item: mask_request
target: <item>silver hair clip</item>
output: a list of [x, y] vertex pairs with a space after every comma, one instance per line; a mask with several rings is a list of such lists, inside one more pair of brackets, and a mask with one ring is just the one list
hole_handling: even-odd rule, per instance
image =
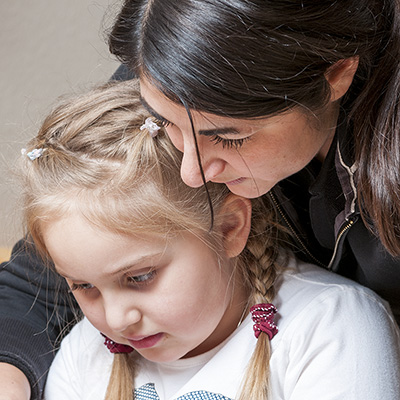
[[31, 151], [27, 153], [26, 149], [22, 148], [24, 149], [21, 149], [21, 153], [22, 155], [26, 155], [31, 161], [33, 161], [41, 156], [45, 150], [44, 148], [34, 149]]
[[151, 117], [150, 117], [146, 119], [145, 122], [140, 128], [141, 131], [145, 129], [147, 129], [149, 133], [152, 138], [156, 137], [160, 128], [152, 119]]

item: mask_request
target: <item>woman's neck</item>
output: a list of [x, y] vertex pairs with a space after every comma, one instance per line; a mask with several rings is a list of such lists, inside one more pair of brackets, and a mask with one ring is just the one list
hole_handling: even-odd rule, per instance
[[318, 152], [315, 157], [319, 162], [323, 163], [327, 155], [333, 141], [336, 131], [338, 121], [340, 102], [329, 103], [327, 110], [320, 116], [323, 116], [323, 122], [320, 118], [322, 127], [321, 128], [325, 130], [326, 134], [326, 139], [323, 145]]

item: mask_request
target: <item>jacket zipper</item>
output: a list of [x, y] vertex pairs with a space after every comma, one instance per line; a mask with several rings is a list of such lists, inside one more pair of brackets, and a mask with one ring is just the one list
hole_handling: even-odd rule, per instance
[[353, 226], [356, 221], [357, 217], [351, 217], [347, 222], [342, 228], [339, 233], [336, 239], [333, 254], [329, 263], [327, 267], [330, 271], [332, 268], [332, 266], [335, 260], [339, 245], [340, 242], [345, 233]]
[[[311, 259], [320, 266], [327, 268], [327, 265], [323, 263], [314, 256], [309, 250], [304, 243], [300, 238], [295, 230], [292, 225], [287, 218], [285, 214], [282, 210], [278, 202], [272, 192], [273, 191], [268, 192], [271, 198], [279, 213], [287, 225], [289, 229], [300, 245], [301, 245], [303, 252], [307, 254], [310, 259]], [[329, 265], [332, 263], [333, 259], [332, 257], [330, 264]]]

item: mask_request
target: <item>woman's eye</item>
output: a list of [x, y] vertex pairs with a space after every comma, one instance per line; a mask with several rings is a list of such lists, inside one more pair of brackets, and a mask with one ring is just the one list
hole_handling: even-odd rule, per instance
[[217, 144], [221, 143], [223, 148], [227, 148], [228, 149], [232, 148], [239, 149], [244, 143], [246, 141], [250, 139], [250, 137], [243, 138], [237, 139], [229, 139], [223, 138], [219, 136], [215, 136], [209, 139], [215, 144]]
[[161, 117], [157, 117], [159, 118], [155, 118], [154, 122], [157, 124], [158, 124], [165, 128], [165, 127], [169, 127], [167, 126], [171, 125], [170, 121], [167, 120]]
[[77, 284], [73, 283], [70, 285], [70, 289], [73, 293], [73, 291], [83, 290], [86, 291], [94, 288], [94, 285], [90, 284], [91, 283]]
[[132, 276], [127, 277], [127, 280], [131, 283], [135, 284], [136, 285], [141, 285], [150, 283], [154, 278], [156, 274], [156, 271], [154, 270], [151, 271], [145, 274], [140, 275]]

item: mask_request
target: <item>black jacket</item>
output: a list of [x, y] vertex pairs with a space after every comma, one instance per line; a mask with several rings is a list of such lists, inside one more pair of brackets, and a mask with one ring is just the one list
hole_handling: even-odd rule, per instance
[[394, 258], [385, 249], [380, 241], [365, 225], [361, 217], [357, 202], [357, 185], [355, 181], [354, 173], [357, 167], [353, 161], [352, 127], [347, 125], [345, 113], [342, 111], [334, 140], [322, 166], [315, 160], [298, 173], [279, 183], [270, 193], [280, 212], [283, 224], [289, 227], [295, 239], [294, 249], [298, 257], [352, 279], [373, 290], [389, 302], [398, 324], [400, 324], [400, 258]]
[[[378, 239], [369, 233], [359, 215], [356, 200], [357, 192], [353, 180], [352, 149], [348, 127], [342, 117], [333, 143], [322, 168], [317, 161], [312, 161], [306, 168], [277, 185], [270, 194], [280, 211], [283, 223], [293, 230], [295, 237], [294, 250], [299, 257], [351, 278], [373, 289], [390, 303], [399, 323], [400, 321], [400, 260], [392, 258], [383, 248]], [[14, 248], [10, 262], [1, 264], [0, 271], [0, 362], [7, 362], [15, 365], [25, 373], [31, 383], [32, 391], [32, 399], [40, 399], [48, 369], [53, 358], [58, 341], [75, 319], [74, 315], [75, 303], [68, 295], [65, 283], [42, 263], [35, 255], [31, 248], [20, 241]], [[128, 79], [132, 77], [123, 66], [118, 70], [113, 79]]]

